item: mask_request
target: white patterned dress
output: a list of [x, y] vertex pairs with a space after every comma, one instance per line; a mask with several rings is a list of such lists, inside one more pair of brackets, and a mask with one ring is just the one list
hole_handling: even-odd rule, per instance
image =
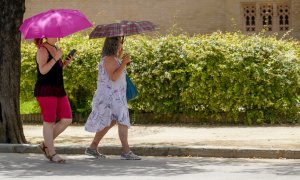
[[[92, 111], [89, 116], [85, 125], [85, 130], [89, 132], [98, 132], [102, 130], [106, 127], [110, 126], [112, 120], [116, 120], [118, 124], [126, 125], [130, 129], [130, 121], [127, 101], [126, 94], [126, 71], [124, 70], [120, 76], [118, 80], [114, 81], [110, 80], [108, 74], [105, 69], [103, 65], [105, 61], [105, 56], [101, 61], [99, 65], [97, 87], [97, 89], [94, 95], [92, 105]], [[117, 58], [114, 59], [118, 62], [120, 61]]]

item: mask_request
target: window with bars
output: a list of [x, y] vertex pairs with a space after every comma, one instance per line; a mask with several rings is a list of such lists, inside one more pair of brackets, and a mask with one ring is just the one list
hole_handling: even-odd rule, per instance
[[282, 32], [287, 31], [290, 29], [290, 7], [289, 3], [260, 3], [255, 2], [251, 3], [241, 3], [241, 5], [243, 13], [243, 28], [245, 32], [254, 32], [259, 31], [262, 29], [264, 29], [269, 32], [280, 31]]
[[255, 32], [256, 28], [255, 29], [256, 19], [256, 11], [255, 4], [247, 4], [249, 5], [244, 5], [243, 9], [244, 11], [244, 25], [245, 31], [250, 32]]
[[278, 17], [279, 23], [279, 31], [287, 31], [289, 30], [289, 26], [290, 22], [289, 24], [290, 13], [289, 6], [285, 4], [281, 4], [277, 6]]
[[261, 22], [264, 29], [268, 31], [272, 31], [273, 29], [273, 5], [271, 4], [264, 4], [260, 6], [260, 10]]

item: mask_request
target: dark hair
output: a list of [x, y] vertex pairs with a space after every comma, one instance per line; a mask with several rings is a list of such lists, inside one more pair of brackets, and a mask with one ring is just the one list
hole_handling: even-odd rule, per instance
[[35, 38], [34, 41], [35, 45], [39, 48], [40, 46], [43, 42], [43, 38]]
[[119, 45], [120, 38], [118, 37], [107, 37], [105, 40], [101, 55], [103, 57], [112, 55], [117, 56]]

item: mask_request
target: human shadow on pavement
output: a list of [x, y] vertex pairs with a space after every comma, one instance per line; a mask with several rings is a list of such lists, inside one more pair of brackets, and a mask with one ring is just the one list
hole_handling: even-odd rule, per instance
[[185, 174], [208, 173], [218, 172], [219, 170], [224, 168], [233, 173], [258, 173], [275, 174], [281, 176], [289, 175], [290, 176], [300, 176], [300, 160], [289, 160], [283, 163], [278, 160], [271, 163], [263, 160], [243, 159], [202, 158], [176, 157], [145, 157], [140, 161], [133, 161], [119, 160], [119, 156], [111, 156], [107, 159], [96, 159], [83, 155], [64, 156], [68, 159], [66, 164], [58, 164], [47, 161], [44, 158], [41, 154], [8, 154], [0, 153], [0, 177], [19, 178], [25, 178], [39, 176], [111, 176], [165, 176], [165, 177]]

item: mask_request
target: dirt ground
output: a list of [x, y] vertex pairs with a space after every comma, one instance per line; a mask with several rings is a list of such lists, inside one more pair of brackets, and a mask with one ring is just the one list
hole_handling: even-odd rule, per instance
[[[129, 130], [129, 144], [132, 146], [138, 145], [139, 146], [182, 146], [221, 147], [256, 148], [293, 149], [300, 149], [300, 126], [290, 127], [195, 127], [165, 126], [138, 126], [134, 125]], [[87, 146], [92, 141], [94, 134], [85, 131], [83, 126], [70, 126], [56, 139], [55, 144], [58, 145], [80, 145]], [[43, 140], [42, 131], [42, 125], [23, 125], [25, 136], [29, 144], [37, 144]], [[118, 138], [118, 134], [117, 125], [109, 131], [101, 142], [100, 146], [103, 145], [113, 145], [120, 146], [120, 142]]]

